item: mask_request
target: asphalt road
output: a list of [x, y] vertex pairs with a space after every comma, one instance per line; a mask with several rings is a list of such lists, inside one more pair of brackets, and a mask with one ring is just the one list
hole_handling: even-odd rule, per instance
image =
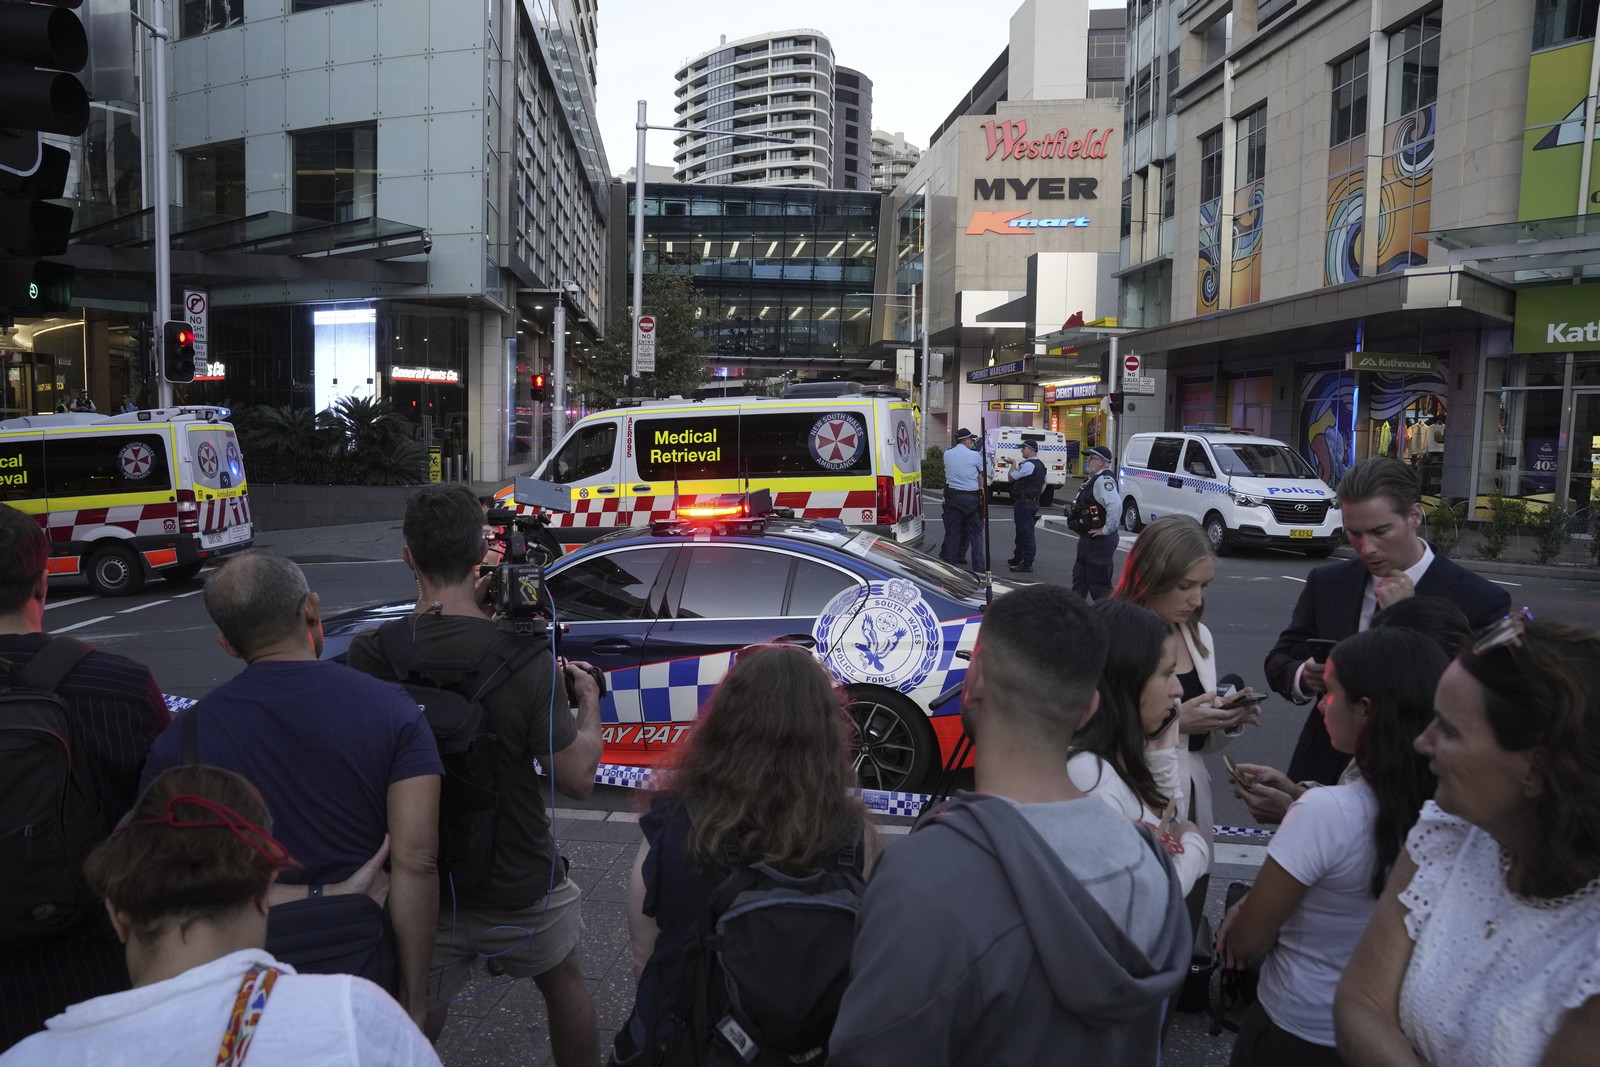
[[[186, 584], [153, 580], [131, 598], [106, 599], [93, 596], [82, 579], [53, 578], [45, 624], [54, 632], [70, 632], [100, 647], [147, 663], [166, 692], [198, 698], [238, 671], [240, 665], [221, 650], [200, 598], [204, 576]], [[1266, 688], [1260, 665], [1290, 614], [1307, 573], [1320, 562], [1296, 553], [1258, 549], [1222, 559], [1208, 594], [1205, 620], [1217, 640], [1220, 672], [1237, 672], [1258, 688]], [[400, 537], [397, 522], [261, 534], [256, 544], [300, 561], [327, 614], [414, 595], [414, 583], [398, 556]], [[1550, 577], [1486, 576], [1510, 588], [1514, 605], [1530, 604], [1540, 618], [1563, 618], [1600, 626], [1600, 584]], [[1262, 723], [1233, 743], [1234, 759], [1284, 766], [1307, 712], [1273, 695], [1263, 707]], [[1040, 548], [1033, 580], [1069, 584], [1076, 537], [1041, 524], [1038, 532]], [[1002, 571], [1015, 535], [1008, 506], [1002, 504], [991, 512], [990, 537]], [[1215, 802], [1218, 823], [1252, 826], [1243, 805], [1219, 785]], [[627, 790], [599, 790], [594, 804], [618, 811], [631, 807], [634, 797]], [[942, 536], [937, 501], [929, 500], [928, 543], [935, 551]], [[1118, 555], [1118, 572], [1131, 539], [1124, 534]]]

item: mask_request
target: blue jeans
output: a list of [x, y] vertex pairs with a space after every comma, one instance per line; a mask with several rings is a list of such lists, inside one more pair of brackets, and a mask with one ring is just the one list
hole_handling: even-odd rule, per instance
[[947, 489], [944, 496], [943, 515], [944, 537], [939, 557], [952, 565], [961, 565], [962, 558], [970, 546], [972, 571], [981, 572], [986, 569], [982, 524], [982, 499], [980, 491], [954, 490]]
[[1015, 548], [1013, 556], [1022, 563], [1031, 564], [1035, 559], [1037, 548], [1035, 531], [1040, 503], [1036, 500], [1017, 499], [1013, 506], [1015, 529]]

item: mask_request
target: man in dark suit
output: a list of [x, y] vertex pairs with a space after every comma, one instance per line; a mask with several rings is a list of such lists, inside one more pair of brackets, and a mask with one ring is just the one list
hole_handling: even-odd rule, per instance
[[[1475, 629], [1507, 615], [1511, 597], [1502, 589], [1438, 554], [1418, 535], [1423, 519], [1417, 470], [1391, 457], [1373, 457], [1348, 470], [1338, 487], [1345, 537], [1358, 558], [1315, 568], [1308, 577], [1290, 622], [1265, 660], [1265, 672], [1272, 688], [1295, 703], [1315, 702], [1324, 690], [1323, 664], [1311, 656], [1307, 639], [1340, 640], [1367, 628], [1375, 611], [1417, 594], [1444, 597], [1459, 606]], [[1336, 784], [1350, 757], [1332, 749], [1321, 714], [1312, 706], [1287, 772], [1291, 780]]]

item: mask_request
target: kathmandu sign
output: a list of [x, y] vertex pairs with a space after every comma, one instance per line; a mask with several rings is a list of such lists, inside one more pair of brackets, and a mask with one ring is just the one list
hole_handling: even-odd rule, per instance
[[1070, 129], [1063, 127], [1048, 134], [1044, 138], [1029, 139], [1027, 120], [992, 120], [981, 125], [987, 140], [987, 160], [999, 156], [1006, 159], [1107, 159], [1107, 142], [1115, 128], [1108, 127], [1103, 131], [1093, 127], [1083, 136], [1074, 137]]
[[1513, 352], [1518, 354], [1600, 349], [1600, 284], [1563, 285], [1524, 289], [1517, 292], [1513, 333]]

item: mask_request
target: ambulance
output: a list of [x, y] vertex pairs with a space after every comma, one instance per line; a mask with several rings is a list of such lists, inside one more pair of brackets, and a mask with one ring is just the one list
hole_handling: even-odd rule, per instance
[[83, 575], [97, 594], [122, 597], [136, 592], [152, 572], [174, 582], [192, 579], [212, 559], [249, 548], [253, 538], [246, 477], [238, 437], [225, 408], [175, 407], [113, 415], [70, 413], [31, 416], [0, 421], [0, 501], [36, 518], [50, 536], [50, 575]]
[[1024, 441], [1031, 441], [1038, 449], [1037, 459], [1045, 465], [1046, 479], [1040, 503], [1046, 507], [1052, 502], [1056, 490], [1065, 485], [1069, 464], [1076, 455], [1062, 432], [1028, 427], [994, 427], [987, 430], [984, 441], [988, 488], [991, 496], [999, 491], [1009, 494], [1012, 474], [1022, 460], [1021, 448]]
[[[857, 392], [828, 397], [722, 397], [697, 400], [674, 397], [589, 414], [576, 423], [536, 473], [536, 477], [568, 487], [571, 510], [551, 513], [553, 535], [565, 545], [584, 543], [608, 531], [673, 518], [676, 508], [722, 495], [762, 489], [770, 490], [775, 507], [791, 509], [797, 519], [835, 519], [915, 548], [922, 544], [921, 448], [913, 404], [902, 397]], [[510, 485], [495, 495], [509, 505], [514, 494]]]

